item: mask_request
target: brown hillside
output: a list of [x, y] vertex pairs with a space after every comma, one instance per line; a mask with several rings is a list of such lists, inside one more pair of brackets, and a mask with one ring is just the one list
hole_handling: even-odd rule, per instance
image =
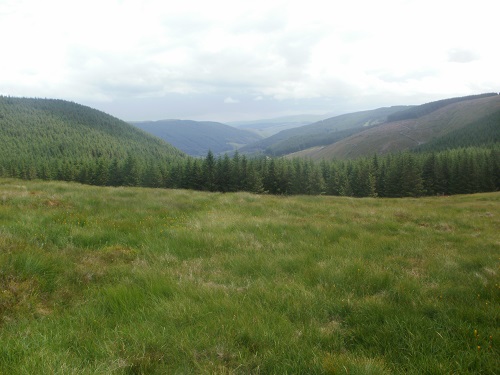
[[500, 110], [500, 95], [489, 97], [459, 102], [446, 106], [420, 118], [387, 123], [361, 132], [328, 146], [300, 151], [300, 157], [308, 157], [316, 160], [336, 158], [353, 158], [366, 155], [383, 154], [405, 150], [414, 147], [445, 135], [450, 132], [464, 127], [476, 120]]

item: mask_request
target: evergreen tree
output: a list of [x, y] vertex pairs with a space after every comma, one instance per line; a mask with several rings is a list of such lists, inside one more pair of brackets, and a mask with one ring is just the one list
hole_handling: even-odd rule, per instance
[[266, 163], [266, 168], [263, 183], [265, 191], [266, 191], [271, 194], [277, 194], [281, 191], [279, 191], [278, 181], [278, 177], [276, 169], [276, 163], [274, 158], [270, 158], [269, 163]]
[[371, 171], [371, 166], [367, 163], [357, 163], [353, 168], [351, 180], [351, 184], [354, 196], [361, 197], [375, 196], [376, 194], [375, 185], [376, 181]]
[[233, 180], [231, 171], [232, 167], [230, 158], [226, 153], [223, 157], [219, 157], [216, 164], [216, 185], [218, 191], [225, 192], [234, 191], [232, 184]]
[[151, 162], [146, 168], [145, 172], [144, 173], [143, 182], [144, 186], [154, 188], [158, 188], [163, 186], [163, 180], [161, 172], [159, 166], [156, 162]]
[[339, 178], [339, 172], [338, 167], [337, 165], [332, 163], [330, 167], [330, 171], [328, 180], [326, 182], [326, 191], [328, 195], [332, 195], [337, 196], [341, 195], [340, 190], [341, 192], [341, 186]]
[[109, 169], [108, 177], [108, 182], [110, 186], [119, 186], [123, 185], [123, 173], [120, 166], [118, 158], [114, 158], [111, 162]]
[[307, 189], [309, 194], [313, 195], [324, 194], [326, 189], [326, 185], [322, 174], [319, 168], [316, 167], [311, 170], [311, 172], [309, 176], [308, 187]]
[[414, 156], [408, 153], [406, 153], [401, 156], [402, 162], [399, 164], [402, 166], [400, 179], [401, 183], [401, 196], [410, 197], [417, 197], [422, 195], [423, 189], [423, 183], [420, 168]]
[[234, 153], [231, 163], [231, 174], [230, 191], [238, 191], [242, 190], [243, 183], [242, 181], [241, 164], [240, 156], [237, 150]]
[[191, 158], [187, 158], [189, 159], [183, 165], [182, 170], [182, 174], [180, 183], [180, 187], [184, 189], [194, 189], [193, 172], [193, 165], [192, 167], [193, 162]]
[[444, 153], [438, 156], [437, 155], [436, 175], [436, 179], [435, 190], [436, 194], [445, 195], [451, 194], [451, 163], [449, 153]]
[[353, 195], [353, 191], [351, 185], [350, 178], [350, 174], [347, 168], [343, 168], [338, 170], [339, 190], [339, 195], [342, 196], [351, 196]]
[[259, 194], [264, 192], [264, 185], [262, 179], [262, 174], [258, 173], [253, 164], [249, 164], [247, 168], [246, 189], [246, 190], [250, 192]]
[[137, 159], [133, 154], [129, 154], [126, 160], [124, 165], [123, 172], [124, 176], [123, 177], [124, 185], [129, 186], [139, 186], [141, 182], [141, 170]]
[[204, 189], [210, 191], [216, 191], [216, 162], [213, 154], [211, 150], [209, 150], [203, 164], [203, 171]]
[[423, 193], [427, 195], [435, 195], [437, 192], [438, 183], [437, 172], [437, 163], [435, 154], [431, 153], [427, 158], [426, 156], [423, 166], [422, 170], [423, 188]]
[[202, 190], [203, 186], [203, 175], [201, 163], [199, 159], [195, 159], [192, 166], [191, 170], [191, 174], [189, 183], [190, 183], [192, 189], [198, 190]]
[[402, 179], [403, 161], [401, 156], [392, 156], [387, 159], [387, 163], [385, 179], [384, 184], [384, 196], [389, 197], [403, 197]]
[[100, 186], [104, 186], [108, 184], [109, 178], [109, 169], [108, 160], [102, 157], [98, 159], [96, 168], [95, 169], [94, 184]]

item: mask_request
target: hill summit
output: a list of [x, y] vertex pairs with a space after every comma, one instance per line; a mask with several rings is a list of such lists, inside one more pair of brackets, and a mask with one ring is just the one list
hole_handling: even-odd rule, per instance
[[499, 140], [500, 134], [500, 95], [493, 93], [456, 98], [451, 98], [404, 109], [388, 115], [386, 120], [375, 126], [353, 129], [352, 133], [328, 143], [324, 143], [318, 147], [303, 148], [292, 156], [311, 158], [317, 160], [336, 158], [354, 158], [366, 156], [386, 154], [419, 148], [429, 151], [441, 149], [485, 145]]

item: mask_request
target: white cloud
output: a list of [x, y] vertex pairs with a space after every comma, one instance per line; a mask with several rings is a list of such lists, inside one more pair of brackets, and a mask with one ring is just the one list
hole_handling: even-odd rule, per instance
[[[0, 64], [0, 94], [52, 97], [95, 103], [106, 109], [106, 103], [114, 102], [113, 110], [119, 115], [119, 104], [139, 99], [170, 97], [174, 94], [193, 106], [206, 107], [198, 101], [216, 95], [226, 98], [219, 111], [228, 111], [227, 103], [246, 96], [251, 99], [239, 102], [241, 111], [249, 102], [265, 104], [294, 101], [293, 111], [302, 110], [331, 111], [343, 108], [326, 108], [334, 103], [353, 109], [366, 109], [381, 105], [403, 104], [481, 92], [498, 91], [500, 80], [497, 70], [500, 63], [500, 52], [496, 47], [496, 1], [478, 0], [473, 3], [429, 0], [331, 1], [255, 0], [251, 2], [232, 0], [187, 0], [182, 2], [170, 0], [95, 0], [79, 1], [47, 0], [1, 0], [0, 5], [0, 32], [3, 37]], [[139, 109], [134, 118], [149, 118], [148, 114]], [[258, 117], [258, 108], [252, 106], [252, 113]], [[176, 113], [165, 113], [164, 117], [175, 117]]]
[[224, 99], [224, 103], [228, 104], [232, 104], [239, 103], [239, 100], [235, 99], [231, 97], [227, 97]]

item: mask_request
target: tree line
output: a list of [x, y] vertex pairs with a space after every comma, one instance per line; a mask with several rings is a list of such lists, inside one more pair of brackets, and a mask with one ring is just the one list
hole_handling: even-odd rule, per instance
[[407, 152], [349, 160], [323, 161], [319, 163], [304, 159], [271, 158], [266, 156], [251, 158], [239, 154], [215, 156], [210, 150], [205, 158], [181, 158], [160, 162], [154, 159], [146, 159], [130, 154], [125, 158], [111, 158], [100, 156], [79, 161], [59, 159], [46, 163], [32, 159], [0, 161], [0, 176], [31, 179], [75, 181], [86, 184], [104, 186], [136, 186], [160, 188], [177, 188], [208, 191], [229, 192], [243, 191], [284, 195], [317, 195], [321, 194], [341, 196], [364, 197], [415, 197], [427, 195], [443, 195], [498, 191], [500, 187], [500, 146], [491, 148], [479, 147], [462, 148], [438, 152], [420, 153]]

